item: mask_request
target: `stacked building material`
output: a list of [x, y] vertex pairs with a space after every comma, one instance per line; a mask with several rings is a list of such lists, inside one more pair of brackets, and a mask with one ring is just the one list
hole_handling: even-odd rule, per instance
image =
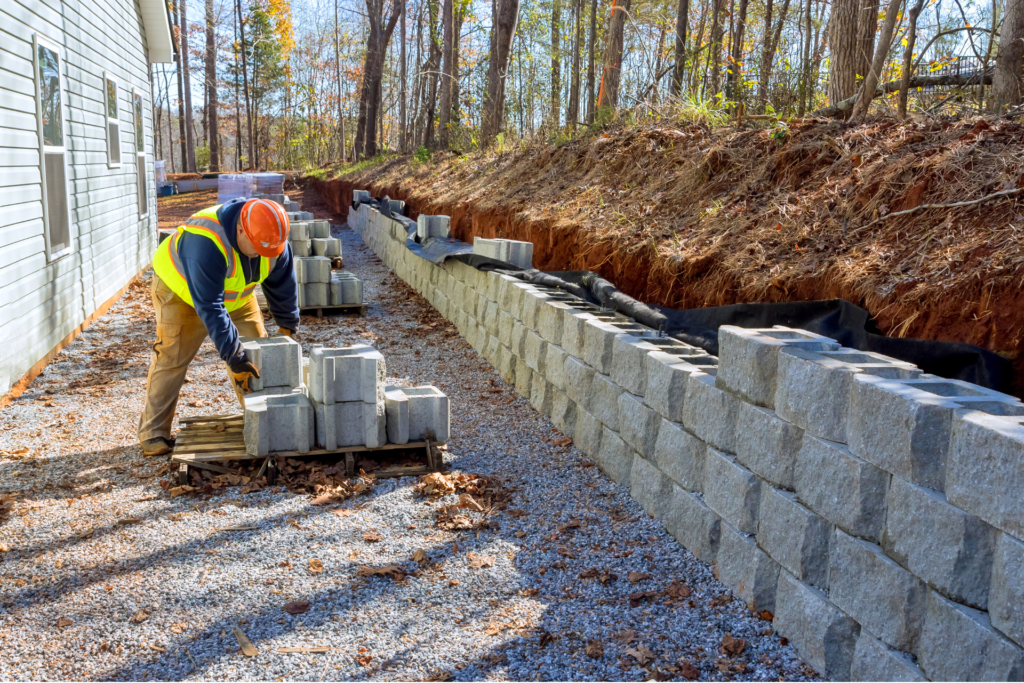
[[446, 442], [449, 436], [450, 406], [448, 397], [433, 386], [427, 385], [411, 388], [387, 387], [385, 393], [385, 406], [388, 442], [401, 444], [428, 439], [437, 442]]
[[308, 221], [302, 221], [294, 220], [290, 221], [289, 240], [291, 244], [293, 255], [296, 257], [305, 257], [313, 255]]
[[383, 447], [387, 440], [384, 396], [385, 364], [382, 354], [369, 345], [355, 345], [347, 348], [329, 349], [320, 346], [314, 347], [310, 355], [309, 379], [315, 414], [317, 444], [329, 450], [350, 446], [364, 445], [369, 448]]
[[329, 297], [331, 306], [363, 305], [363, 282], [359, 277], [349, 271], [332, 271], [331, 276]]
[[242, 338], [242, 345], [249, 359], [259, 372], [260, 378], [250, 380], [253, 391], [245, 397], [244, 423], [243, 432], [247, 452], [253, 455], [266, 455], [272, 452], [309, 452], [315, 441], [313, 407], [307, 395], [308, 391], [304, 383], [301, 346], [289, 337], [276, 336], [260, 338]]
[[533, 250], [533, 243], [521, 241], [502, 239], [488, 239], [477, 237], [473, 243], [473, 253], [490, 258], [508, 263], [524, 269], [532, 268]]
[[298, 257], [293, 260], [298, 289], [299, 308], [313, 308], [330, 306], [331, 262], [329, 258], [317, 256]]

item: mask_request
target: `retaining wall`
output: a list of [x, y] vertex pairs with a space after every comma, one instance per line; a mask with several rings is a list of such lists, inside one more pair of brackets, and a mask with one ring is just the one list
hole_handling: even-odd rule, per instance
[[509, 276], [479, 271], [455, 260], [437, 266], [405, 249], [406, 228], [364, 204], [349, 213], [349, 224], [390, 269], [425, 297], [512, 385], [643, 506], [687, 549], [714, 566], [716, 576], [753, 609], [773, 612], [775, 626], [821, 674], [840, 680], [1022, 680], [1024, 669], [1024, 406], [1015, 398], [965, 383], [924, 374], [912, 364], [854, 350], [802, 330], [721, 328], [719, 359], [555, 289], [530, 285]]

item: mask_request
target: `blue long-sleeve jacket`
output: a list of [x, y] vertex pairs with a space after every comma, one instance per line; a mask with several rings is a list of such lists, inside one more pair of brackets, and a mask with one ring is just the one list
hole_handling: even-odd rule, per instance
[[[241, 362], [243, 355], [238, 332], [224, 305], [224, 284], [227, 273], [227, 264], [224, 257], [212, 240], [186, 232], [178, 241], [178, 250], [195, 310], [204, 324], [222, 359], [230, 365]], [[296, 331], [300, 322], [296, 282], [292, 260], [293, 255], [289, 242], [262, 286], [269, 308], [278, 326]], [[247, 257], [239, 251], [237, 241], [237, 223], [245, 199], [235, 199], [223, 204], [218, 211], [218, 219], [225, 232], [231, 247], [239, 254], [246, 283], [250, 284], [259, 278], [259, 257]]]

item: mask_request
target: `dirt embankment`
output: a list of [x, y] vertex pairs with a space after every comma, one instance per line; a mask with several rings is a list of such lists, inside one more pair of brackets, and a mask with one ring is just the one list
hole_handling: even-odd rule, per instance
[[1014, 123], [981, 121], [900, 125], [884, 120], [860, 126], [812, 121], [773, 130], [650, 127], [613, 130], [557, 146], [534, 146], [512, 153], [439, 156], [425, 163], [399, 158], [313, 184], [327, 203], [344, 216], [354, 187], [407, 201], [411, 214], [450, 214], [455, 237], [471, 242], [474, 236], [527, 240], [535, 243], [535, 266], [545, 270], [594, 270], [643, 301], [682, 309], [730, 304], [843, 298], [868, 309], [886, 335], [972, 343], [995, 351], [1015, 362], [1014, 393], [1024, 393], [1022, 255], [1020, 236], [1024, 236], [1023, 193], [1002, 194], [968, 206], [946, 206], [1024, 187], [1024, 129]]

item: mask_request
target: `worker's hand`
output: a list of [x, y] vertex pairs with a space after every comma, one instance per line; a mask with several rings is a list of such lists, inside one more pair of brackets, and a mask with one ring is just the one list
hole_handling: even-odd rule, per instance
[[279, 327], [277, 331], [274, 336], [285, 336], [297, 340], [296, 332], [290, 329], [282, 327]]
[[256, 367], [243, 355], [242, 361], [229, 366], [229, 374], [233, 388], [239, 401], [240, 405], [244, 408], [244, 396], [253, 391], [250, 381], [252, 378], [259, 379], [260, 375]]

